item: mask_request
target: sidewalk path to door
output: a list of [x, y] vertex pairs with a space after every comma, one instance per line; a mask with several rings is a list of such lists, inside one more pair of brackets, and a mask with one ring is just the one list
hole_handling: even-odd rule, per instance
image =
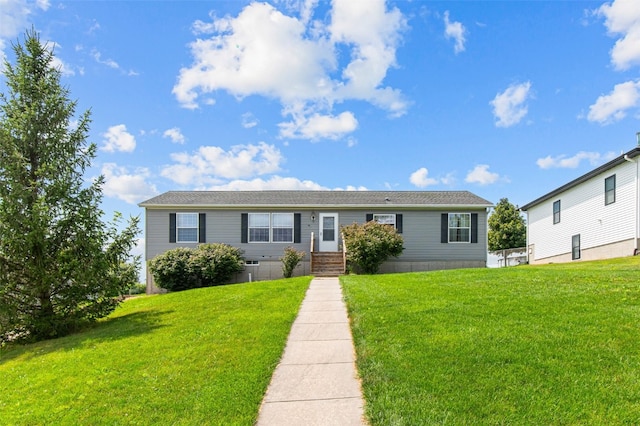
[[257, 423], [258, 426], [304, 425], [307, 426], [318, 425], [360, 426], [367, 425], [363, 411], [364, 403], [355, 364], [355, 354], [346, 307], [342, 298], [342, 292], [338, 278], [314, 278], [311, 283], [296, 319], [292, 327], [282, 359], [275, 371], [261, 407]]

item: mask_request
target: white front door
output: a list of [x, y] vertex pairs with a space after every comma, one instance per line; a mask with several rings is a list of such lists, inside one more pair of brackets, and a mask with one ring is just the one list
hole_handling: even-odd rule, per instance
[[338, 251], [338, 213], [320, 213], [319, 219], [320, 223], [319, 240], [319, 251], [324, 252], [333, 252]]

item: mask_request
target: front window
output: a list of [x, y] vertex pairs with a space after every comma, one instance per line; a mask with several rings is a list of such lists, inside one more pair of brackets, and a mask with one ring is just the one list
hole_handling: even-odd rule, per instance
[[396, 223], [396, 215], [394, 214], [373, 214], [373, 220], [379, 223], [393, 226], [395, 229]]
[[270, 226], [270, 217], [269, 213], [249, 213], [249, 242], [269, 242]]
[[449, 213], [449, 242], [464, 242], [469, 243], [471, 234], [471, 213]]
[[198, 243], [198, 213], [176, 213], [176, 220], [177, 242], [182, 243]]
[[293, 243], [294, 223], [294, 218], [292, 213], [272, 213], [272, 242], [286, 242]]
[[560, 200], [558, 200], [553, 203], [553, 223], [556, 224], [560, 222], [560, 208], [561, 210]]
[[294, 217], [293, 213], [250, 213], [248, 221], [249, 242], [283, 242], [292, 243], [294, 240]]
[[605, 179], [605, 205], [608, 205], [616, 202], [616, 176], [615, 174]]

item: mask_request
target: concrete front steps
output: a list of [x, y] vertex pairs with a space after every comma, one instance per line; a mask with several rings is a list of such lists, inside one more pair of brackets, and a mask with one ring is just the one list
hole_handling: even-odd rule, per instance
[[333, 277], [341, 275], [345, 273], [343, 256], [343, 252], [311, 252], [311, 274], [317, 277]]

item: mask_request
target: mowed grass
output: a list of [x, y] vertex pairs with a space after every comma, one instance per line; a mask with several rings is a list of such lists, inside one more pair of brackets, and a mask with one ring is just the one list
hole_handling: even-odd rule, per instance
[[481, 269], [370, 276], [345, 276], [342, 280], [350, 316], [366, 404], [365, 409], [372, 425], [489, 424], [522, 425], [595, 425], [640, 424], [640, 257], [606, 261], [543, 266], [525, 266], [503, 269]]
[[109, 317], [87, 331], [63, 338], [29, 345], [2, 349], [0, 353], [0, 423], [4, 425], [60, 425], [69, 424], [114, 425], [148, 424], [199, 425], [252, 425], [256, 420], [260, 404], [286, 342], [287, 337], [311, 278], [302, 277], [283, 280], [224, 286], [128, 300]]

